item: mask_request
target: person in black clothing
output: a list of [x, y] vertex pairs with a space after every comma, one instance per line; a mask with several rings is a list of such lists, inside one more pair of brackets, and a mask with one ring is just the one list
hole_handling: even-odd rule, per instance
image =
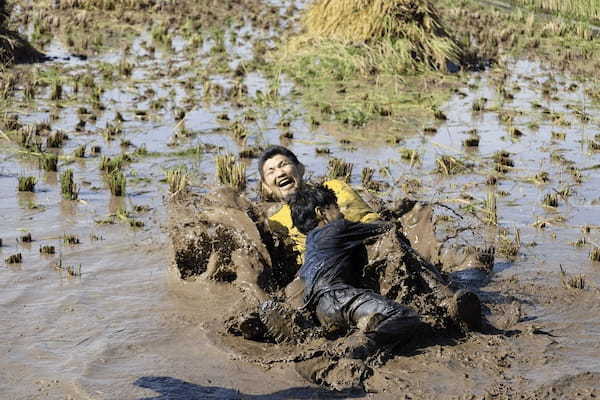
[[411, 309], [368, 289], [359, 287], [362, 269], [367, 263], [366, 248], [363, 242], [367, 239], [384, 233], [393, 228], [391, 223], [369, 223], [351, 222], [345, 219], [338, 207], [335, 193], [327, 187], [320, 185], [304, 188], [296, 193], [290, 200], [293, 223], [301, 232], [307, 235], [304, 263], [298, 272], [298, 276], [304, 282], [304, 308], [315, 312], [318, 320], [322, 325], [335, 330], [340, 329], [358, 328], [371, 343], [383, 344], [408, 340], [422, 324], [420, 317]]

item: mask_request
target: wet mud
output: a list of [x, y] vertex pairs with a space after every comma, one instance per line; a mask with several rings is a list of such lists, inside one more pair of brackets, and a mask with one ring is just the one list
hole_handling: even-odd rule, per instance
[[[309, 377], [311, 382], [336, 389], [363, 388], [364, 380], [373, 374], [368, 360], [347, 357], [349, 343], [363, 334], [354, 330], [333, 333], [320, 326], [314, 315], [294, 305], [293, 273], [298, 267], [295, 262], [287, 267], [291, 274], [273, 267], [272, 259], [281, 260], [285, 250], [264, 245], [286, 240], [270, 230], [264, 215], [247, 200], [230, 188], [223, 188], [213, 193], [185, 198], [174, 198], [170, 205], [169, 233], [174, 249], [174, 265], [181, 279], [233, 283], [244, 292], [243, 300], [225, 312], [220, 331], [252, 341], [290, 345], [287, 357], [282, 360], [279, 347], [272, 347], [268, 353], [264, 347], [260, 354], [247, 353], [247, 357], [258, 363], [287, 362], [294, 363], [303, 377]], [[429, 326], [424, 326], [421, 335], [442, 335], [459, 338], [469, 331], [453, 318], [451, 309], [443, 305], [449, 302], [453, 293], [446, 278], [441, 275], [437, 268], [422, 257], [411, 246], [409, 240], [402, 233], [402, 224], [369, 245], [369, 262], [361, 279], [373, 290], [416, 311]], [[434, 237], [426, 238], [419, 234], [424, 231], [433, 233], [434, 229], [431, 218], [422, 218], [413, 223], [411, 234], [423, 241], [430, 239], [421, 245], [438, 248], [442, 245]], [[376, 359], [392, 358], [395, 349], [407, 343], [395, 342], [378, 352]], [[403, 216], [413, 221], [423, 209], [432, 207], [423, 205]], [[334, 345], [325, 352], [322, 346], [335, 339]], [[294, 260], [296, 253], [290, 251], [284, 259]]]
[[[26, 2], [11, 15], [23, 25], [20, 34], [53, 59], [45, 64], [18, 66], [1, 73], [0, 134], [0, 397], [12, 399], [225, 399], [382, 398], [514, 399], [593, 398], [600, 396], [599, 293], [599, 264], [593, 255], [600, 242], [598, 184], [600, 110], [595, 82], [578, 80], [543, 63], [493, 54], [501, 63], [488, 70], [459, 76], [462, 83], [448, 102], [439, 107], [438, 119], [419, 120], [405, 129], [407, 117], [395, 115], [370, 125], [368, 133], [314, 114], [297, 96], [302, 88], [264, 66], [266, 54], [294, 22], [303, 4], [248, 2], [227, 30], [190, 26], [183, 31], [140, 28], [122, 49], [113, 39], [128, 30], [114, 21], [142, 24], [147, 16], [135, 8], [109, 15], [115, 30], [90, 23], [105, 10], [47, 6]], [[346, 356], [352, 336], [324, 333], [311, 317], [280, 305], [263, 311], [263, 319], [273, 319], [277, 331], [253, 341], [238, 326], [252, 313], [260, 320], [262, 302], [292, 297], [294, 289], [284, 290], [298, 267], [284, 240], [266, 228], [257, 190], [256, 153], [269, 144], [288, 145], [306, 165], [310, 179], [324, 179], [329, 159], [336, 158], [354, 163], [349, 181], [386, 219], [400, 218], [403, 233], [422, 257], [441, 268], [454, 285], [474, 290], [483, 301], [485, 324], [479, 331], [455, 332], [436, 298], [407, 291], [401, 267], [379, 270], [371, 282], [387, 295], [419, 309], [436, 329], [361, 360]], [[238, 155], [246, 167], [246, 193], [239, 197], [227, 189], [216, 196], [215, 156], [226, 152]], [[174, 201], [166, 172], [181, 167], [188, 173], [190, 198]], [[105, 156], [110, 157], [127, 180], [123, 196], [111, 194]], [[78, 199], [68, 200], [61, 191], [61, 174], [72, 169]], [[213, 4], [216, 24], [225, 24], [232, 11], [225, 2]], [[372, 268], [377, 269], [388, 250], [371, 246]], [[18, 191], [19, 177], [36, 177], [33, 191]], [[59, 28], [88, 23], [85, 34], [80, 37]], [[184, 12], [173, 17], [173, 26], [186, 24]], [[172, 5], [166, 3], [163, 15], [172, 15]], [[197, 11], [208, 20], [208, 10]]]

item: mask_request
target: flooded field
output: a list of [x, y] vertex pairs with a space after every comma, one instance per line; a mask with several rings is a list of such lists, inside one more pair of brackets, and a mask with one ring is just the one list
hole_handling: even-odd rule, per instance
[[[586, 84], [533, 60], [507, 58], [487, 71], [460, 73], [461, 85], [437, 111], [435, 119], [412, 120], [410, 115], [396, 115], [358, 129], [315, 112], [300, 100], [301, 88], [285, 75], [250, 67], [257, 54], [277, 46], [279, 27], [254, 28], [249, 20], [240, 19], [233, 29], [163, 38], [157, 30], [141, 32], [126, 45], [80, 58], [55, 39], [43, 50], [54, 58], [44, 63], [15, 66], [2, 79], [15, 81], [3, 96], [0, 133], [0, 397], [10, 399], [238, 399], [379, 398], [589, 398], [600, 395], [599, 295], [600, 275], [600, 107]], [[473, 244], [497, 249], [492, 274], [458, 271], [454, 277], [476, 288], [485, 304], [486, 317], [494, 329], [458, 340], [432, 343], [382, 363], [365, 383], [366, 391], [335, 391], [306, 382], [287, 359], [257, 362], [247, 355], [276, 354], [279, 345], [228, 337], [222, 328], [223, 315], [240, 297], [240, 289], [231, 284], [180, 280], [173, 268], [171, 244], [167, 234], [168, 171], [181, 167], [189, 174], [192, 192], [204, 193], [216, 187], [215, 156], [234, 153], [246, 165], [248, 198], [258, 201], [256, 155], [269, 144], [284, 144], [298, 155], [315, 181], [326, 175], [329, 159], [337, 158], [354, 163], [350, 184], [363, 188], [364, 195], [388, 202], [406, 197], [442, 204], [447, 213], [437, 221], [441, 229], [449, 219], [478, 218], [487, 224]], [[274, 2], [272, 14], [287, 15], [281, 26], [294, 23], [298, 8]], [[72, 170], [74, 189], [65, 189], [65, 171]], [[33, 177], [33, 187], [19, 189], [19, 178]], [[372, 168], [373, 180], [361, 180], [363, 168]], [[53, 154], [57, 156], [56, 168], [47, 165]]]

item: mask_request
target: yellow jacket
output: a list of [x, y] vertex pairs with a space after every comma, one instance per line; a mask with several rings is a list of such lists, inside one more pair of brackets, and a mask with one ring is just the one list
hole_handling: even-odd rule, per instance
[[[354, 222], [362, 222], [366, 223], [378, 220], [380, 216], [370, 208], [368, 204], [345, 182], [340, 180], [335, 179], [324, 182], [324, 185], [334, 191], [338, 201], [338, 205], [345, 218]], [[281, 209], [269, 218], [269, 226], [275, 231], [287, 234], [294, 241], [294, 249], [303, 256], [305, 249], [305, 244], [306, 236], [293, 226], [290, 207], [285, 203]]]

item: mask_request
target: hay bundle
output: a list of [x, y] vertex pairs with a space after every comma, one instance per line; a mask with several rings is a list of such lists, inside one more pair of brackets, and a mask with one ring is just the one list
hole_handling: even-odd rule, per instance
[[12, 62], [31, 62], [43, 59], [43, 55], [31, 47], [18, 33], [13, 31], [8, 28], [8, 23], [10, 14], [5, 0], [0, 0], [0, 65]]
[[0, 64], [5, 63], [10, 57], [10, 50], [12, 43], [11, 37], [9, 36], [7, 26], [9, 14], [7, 9], [5, 0], [0, 0]]
[[463, 54], [461, 47], [444, 28], [439, 15], [431, 2], [427, 0], [319, 0], [312, 5], [305, 17], [305, 23], [309, 36], [336, 40], [348, 43], [363, 43], [369, 45], [376, 45], [382, 42], [391, 42], [395, 51], [409, 56], [415, 61], [439, 69], [445, 69], [448, 61], [459, 63]]
[[0, 28], [3, 28], [8, 18], [8, 12], [6, 6], [6, 1], [4, 0], [0, 0]]

